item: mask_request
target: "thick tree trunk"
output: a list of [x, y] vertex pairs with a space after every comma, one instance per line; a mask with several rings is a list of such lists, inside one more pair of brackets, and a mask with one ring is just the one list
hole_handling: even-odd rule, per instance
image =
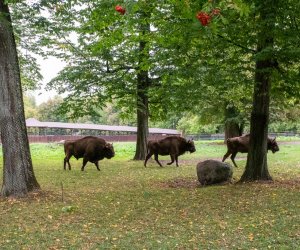
[[267, 141], [269, 117], [269, 107], [270, 99], [269, 95], [271, 87], [271, 77], [274, 59], [272, 56], [272, 52], [265, 52], [266, 54], [262, 56], [260, 52], [273, 49], [274, 44], [273, 33], [275, 21], [276, 9], [275, 1], [270, 0], [261, 2], [260, 10], [261, 26], [261, 30], [259, 33], [257, 50], [259, 55], [256, 62], [253, 108], [251, 116], [250, 139], [250, 149], [248, 154], [246, 167], [240, 181], [243, 182], [258, 180], [273, 180], [268, 171], [267, 156]]
[[[142, 36], [139, 45], [139, 70], [137, 74], [137, 133], [136, 152], [133, 160], [144, 160], [147, 154], [147, 140], [149, 131], [148, 124], [149, 115], [148, 100], [148, 89], [150, 85], [150, 80], [148, 74], [148, 70], [142, 69], [147, 62], [148, 64], [149, 56], [149, 50], [147, 47], [147, 41], [144, 41], [143, 35], [150, 33], [150, 27], [149, 23], [143, 23], [140, 28]], [[146, 12], [141, 14], [144, 16], [147, 16]]]
[[226, 121], [225, 124], [225, 143], [228, 138], [237, 137], [241, 135], [240, 133], [241, 131], [240, 125], [237, 121], [229, 120], [231, 121]]
[[0, 129], [3, 152], [3, 157], [4, 161], [3, 168], [3, 183], [1, 193], [4, 196], [25, 196], [28, 192], [39, 188], [39, 184], [38, 184], [33, 171], [26, 128], [20, 77], [20, 73], [17, 54], [15, 41], [8, 7], [4, 0], [0, 0]]
[[244, 126], [243, 123], [244, 122], [239, 122], [238, 115], [239, 117], [239, 113], [237, 109], [232, 104], [231, 106], [227, 105], [226, 104], [225, 111], [225, 128], [224, 130], [225, 134], [225, 138], [224, 142], [226, 143], [227, 139], [230, 138], [240, 136], [242, 135]]
[[137, 97], [137, 135], [136, 152], [134, 158], [134, 160], [144, 160], [147, 154], [147, 150], [148, 126], [148, 99], [146, 91], [147, 91], [147, 79], [146, 75], [142, 76], [143, 75], [139, 75], [138, 79], [139, 83], [138, 82]]

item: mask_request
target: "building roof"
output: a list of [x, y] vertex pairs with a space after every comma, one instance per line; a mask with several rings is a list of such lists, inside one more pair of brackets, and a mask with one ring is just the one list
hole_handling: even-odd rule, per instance
[[[137, 132], [137, 127], [127, 126], [117, 126], [105, 125], [93, 124], [77, 123], [73, 123], [51, 122], [41, 122], [34, 118], [28, 118], [26, 121], [26, 126], [29, 127], [48, 128], [52, 128], [73, 129], [79, 129], [96, 130], [105, 131], [126, 132]], [[149, 133], [154, 134], [163, 134], [180, 135], [180, 132], [176, 130], [172, 129], [150, 128], [149, 129]]]

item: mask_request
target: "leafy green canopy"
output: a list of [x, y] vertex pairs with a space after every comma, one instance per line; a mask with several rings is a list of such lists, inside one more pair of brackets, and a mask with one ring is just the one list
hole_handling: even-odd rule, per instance
[[[240, 115], [242, 119], [246, 118], [250, 112], [255, 65], [256, 59], [270, 57], [274, 58], [274, 66], [277, 70], [273, 72], [272, 79], [272, 100], [271, 113], [272, 115], [284, 107], [296, 104], [298, 98], [300, 93], [299, 89], [300, 85], [299, 78], [299, 16], [299, 1], [280, 1], [280, 15], [276, 15], [275, 44], [274, 48], [268, 48], [258, 53], [256, 52], [257, 42], [257, 31], [262, 24], [258, 22], [257, 10], [259, 3], [244, 1], [220, 1], [217, 6], [221, 11], [221, 15], [218, 19], [214, 19], [207, 27], [202, 27], [192, 47], [199, 52], [198, 57], [191, 60], [186, 60], [189, 62], [187, 74], [190, 78], [190, 91], [186, 92], [186, 98], [189, 98], [191, 106], [194, 106], [202, 116], [206, 116], [208, 121], [215, 120], [219, 117], [219, 122], [225, 108], [234, 106], [240, 111]], [[201, 10], [209, 13], [214, 6], [210, 2], [202, 6]], [[195, 81], [197, 76], [199, 80]]]
[[24, 2], [16, 3], [13, 1], [7, 1], [13, 4], [10, 4], [11, 10], [11, 16], [13, 23], [14, 33], [17, 46], [21, 75], [22, 86], [23, 90], [32, 90], [38, 88], [40, 84], [43, 77], [40, 72], [40, 68], [37, 61], [36, 56], [37, 53], [41, 53], [41, 47], [36, 46], [38, 39], [36, 32], [34, 32], [35, 26], [32, 20], [37, 13]]
[[[149, 71], [151, 82], [148, 93], [151, 119], [158, 120], [172, 114], [187, 111], [201, 115], [201, 121], [205, 123], [222, 122], [226, 107], [236, 106], [242, 117], [247, 117], [251, 108], [253, 75], [256, 57], [275, 55], [278, 71], [273, 74], [273, 102], [275, 107], [295, 103], [299, 95], [299, 27], [299, 1], [280, 1], [280, 13], [277, 17], [275, 47], [256, 54], [256, 32], [259, 26], [255, 2], [235, 0], [217, 1], [177, 1], [173, 0], [159, 1], [84, 1], [67, 0], [63, 1], [38, 1], [30, 7], [30, 26], [35, 28], [34, 38], [36, 48], [49, 48], [40, 53], [57, 56], [67, 62], [67, 67], [48, 86], [57, 89], [59, 93], [68, 93], [63, 106], [66, 112], [72, 111], [73, 117], [95, 112], [95, 107], [102, 107], [113, 99], [124, 110], [123, 115], [132, 113], [136, 105], [136, 88], [138, 65], [138, 43], [141, 37], [137, 29], [144, 22], [140, 15], [141, 11], [148, 13], [151, 32], [142, 36], [150, 50], [150, 59], [146, 55], [140, 69]], [[212, 19], [207, 26], [202, 26], [195, 16], [198, 11], [210, 12], [217, 7], [221, 13]], [[117, 3], [127, 10], [123, 16], [115, 10]]]

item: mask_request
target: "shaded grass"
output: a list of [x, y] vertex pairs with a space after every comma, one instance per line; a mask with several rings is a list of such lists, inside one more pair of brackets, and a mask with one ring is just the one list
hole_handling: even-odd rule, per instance
[[[220, 185], [205, 187], [197, 186], [195, 166], [198, 161], [210, 158], [221, 159], [226, 150], [222, 143], [210, 142], [196, 142], [197, 151], [193, 154], [185, 154], [179, 158], [180, 167], [170, 166], [161, 168], [152, 160], [145, 169], [142, 162], [129, 160], [134, 156], [134, 143], [114, 143], [116, 153], [116, 157], [110, 160], [104, 160], [99, 163], [102, 171], [98, 172], [93, 164], [89, 163], [84, 172], [80, 172], [81, 160], [71, 159], [72, 171], [63, 171], [63, 152], [61, 144], [31, 144], [31, 150], [35, 173], [43, 191], [32, 195], [28, 198], [18, 200], [1, 198], [0, 203], [1, 220], [0, 225], [0, 241], [1, 249], [109, 249], [113, 248], [124, 249], [298, 249], [300, 245], [300, 144], [282, 144], [278, 153], [268, 155], [269, 169], [275, 181], [270, 183], [255, 183], [239, 185]], [[245, 155], [239, 153], [237, 163], [240, 167], [234, 170], [234, 177], [237, 181], [241, 177], [246, 160]], [[164, 163], [169, 157], [160, 157]], [[64, 197], [63, 202], [61, 185], [63, 185]]]

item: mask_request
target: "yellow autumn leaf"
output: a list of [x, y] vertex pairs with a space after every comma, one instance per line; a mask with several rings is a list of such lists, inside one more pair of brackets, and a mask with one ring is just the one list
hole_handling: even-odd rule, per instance
[[254, 237], [253, 233], [250, 233], [248, 236], [248, 237], [250, 241], [253, 241]]

